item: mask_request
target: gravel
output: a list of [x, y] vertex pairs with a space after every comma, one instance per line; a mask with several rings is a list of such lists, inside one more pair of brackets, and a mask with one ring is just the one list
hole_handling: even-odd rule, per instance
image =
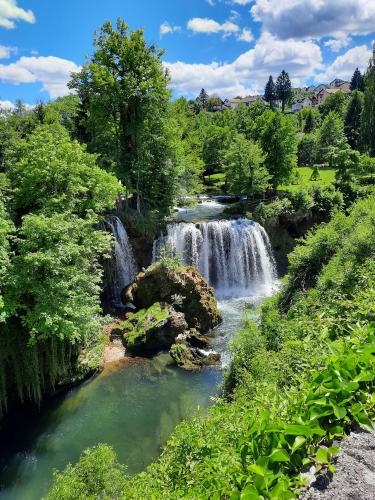
[[305, 500], [375, 500], [375, 431], [370, 431], [358, 430], [351, 433], [349, 437], [344, 441], [340, 443], [341, 450], [338, 456], [333, 477], [326, 475], [318, 475], [308, 490], [301, 494], [299, 498]]

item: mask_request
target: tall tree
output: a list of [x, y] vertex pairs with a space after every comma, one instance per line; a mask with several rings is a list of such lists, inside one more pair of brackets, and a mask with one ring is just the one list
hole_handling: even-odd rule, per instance
[[350, 90], [352, 91], [357, 90], [363, 92], [364, 92], [365, 88], [364, 78], [363, 77], [359, 69], [357, 67], [352, 77], [350, 85]]
[[[73, 75], [69, 86], [77, 91], [81, 101], [80, 119], [84, 122], [86, 129], [91, 137], [90, 146], [91, 151], [100, 153], [104, 164], [110, 168], [114, 164], [118, 175], [124, 182], [128, 192], [136, 193], [137, 211], [150, 209], [167, 210], [172, 202], [173, 185], [174, 179], [171, 163], [170, 135], [167, 130], [169, 92], [168, 88], [169, 78], [167, 71], [163, 69], [161, 58], [163, 52], [153, 45], [147, 45], [142, 29], [130, 32], [126, 23], [118, 18], [116, 28], [109, 22], [105, 23], [94, 39], [95, 51], [90, 61], [85, 64], [80, 72]], [[147, 177], [149, 181], [141, 183]], [[160, 192], [155, 187], [160, 186]], [[153, 180], [152, 186], [149, 179]]]
[[205, 89], [202, 89], [198, 97], [198, 99], [200, 103], [203, 110], [207, 110], [208, 103], [209, 97]]
[[284, 113], [286, 104], [290, 101], [292, 94], [292, 88], [290, 79], [288, 73], [284, 70], [282, 70], [281, 74], [278, 76], [276, 84], [276, 91], [277, 97], [282, 103], [282, 110]]
[[306, 133], [310, 133], [314, 130], [315, 126], [315, 118], [314, 113], [312, 109], [309, 109], [305, 116], [304, 128], [304, 132]]
[[270, 177], [264, 165], [264, 155], [259, 145], [247, 140], [243, 135], [238, 134], [231, 143], [225, 155], [227, 165], [225, 170], [227, 186], [230, 192], [236, 194], [243, 194], [251, 197], [257, 194], [263, 193], [268, 187]]
[[263, 123], [260, 141], [262, 148], [266, 155], [265, 162], [265, 166], [271, 177], [271, 184], [275, 190], [280, 184], [289, 180], [296, 165], [297, 157], [296, 131], [292, 120], [288, 117], [282, 115], [278, 110], [275, 114], [269, 111], [263, 115]]
[[363, 94], [357, 90], [354, 90], [347, 108], [344, 125], [344, 131], [347, 138], [348, 142], [353, 149], [359, 149], [360, 136], [361, 117], [363, 106]]
[[332, 157], [335, 148], [339, 147], [345, 140], [343, 129], [344, 128], [342, 119], [336, 112], [330, 112], [325, 118], [319, 130], [318, 139], [318, 161], [321, 163], [328, 162], [332, 167]]
[[276, 88], [272, 75], [270, 75], [267, 83], [265, 89], [264, 95], [265, 101], [269, 103], [271, 109], [273, 109], [273, 104], [276, 98]]
[[375, 61], [371, 61], [365, 77], [365, 89], [363, 107], [361, 122], [361, 140], [363, 148], [371, 157], [375, 157]]

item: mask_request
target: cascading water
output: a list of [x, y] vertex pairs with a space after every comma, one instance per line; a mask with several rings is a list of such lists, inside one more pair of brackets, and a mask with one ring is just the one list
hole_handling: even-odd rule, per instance
[[154, 242], [154, 248], [153, 259], [157, 259], [163, 246], [168, 246], [171, 250], [173, 255], [180, 257], [184, 265], [194, 265], [216, 290], [218, 296], [225, 297], [245, 296], [255, 292], [267, 294], [272, 292], [276, 281], [276, 269], [269, 238], [263, 227], [256, 222], [241, 219], [229, 221], [225, 220], [199, 223], [176, 223], [168, 226], [166, 236], [162, 236]]
[[120, 298], [122, 290], [133, 281], [138, 271], [132, 248], [125, 228], [121, 221], [117, 216], [111, 215], [106, 218], [105, 222], [106, 226], [112, 233], [116, 241], [112, 253], [112, 257], [107, 269], [107, 273], [110, 291], [114, 304], [121, 304], [121, 298]]

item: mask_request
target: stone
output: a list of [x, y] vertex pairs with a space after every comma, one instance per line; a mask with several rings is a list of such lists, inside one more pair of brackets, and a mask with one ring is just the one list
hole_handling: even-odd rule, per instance
[[124, 303], [132, 303], [138, 308], [142, 309], [151, 307], [154, 303], [159, 302], [168, 304], [178, 311], [184, 314], [189, 328], [198, 330], [201, 334], [205, 334], [220, 323], [222, 319], [218, 309], [214, 291], [194, 268], [180, 266], [170, 267], [161, 261], [151, 266], [144, 272], [137, 275], [133, 284], [123, 291], [122, 298]]

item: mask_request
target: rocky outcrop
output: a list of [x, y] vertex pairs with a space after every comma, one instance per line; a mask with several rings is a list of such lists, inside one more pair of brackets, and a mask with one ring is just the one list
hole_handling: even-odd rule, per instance
[[170, 354], [177, 364], [186, 370], [196, 370], [206, 365], [219, 363], [220, 356], [209, 349], [209, 337], [207, 333], [221, 322], [221, 316], [217, 306], [214, 291], [194, 268], [176, 265], [173, 261], [161, 262], [153, 265], [145, 271], [137, 275], [134, 283], [125, 290], [122, 295], [123, 302], [134, 304], [137, 312], [126, 314], [126, 320], [119, 325], [118, 331], [122, 336], [128, 352], [139, 355], [146, 354], [165, 349], [170, 349]]
[[176, 311], [184, 313], [189, 329], [193, 328], [204, 334], [216, 326], [221, 322], [221, 316], [217, 306], [214, 291], [194, 268], [178, 266], [171, 268], [161, 262], [151, 266], [144, 272], [138, 274], [134, 283], [123, 292], [123, 303], [131, 302], [138, 308], [148, 308], [158, 301], [171, 305]]

